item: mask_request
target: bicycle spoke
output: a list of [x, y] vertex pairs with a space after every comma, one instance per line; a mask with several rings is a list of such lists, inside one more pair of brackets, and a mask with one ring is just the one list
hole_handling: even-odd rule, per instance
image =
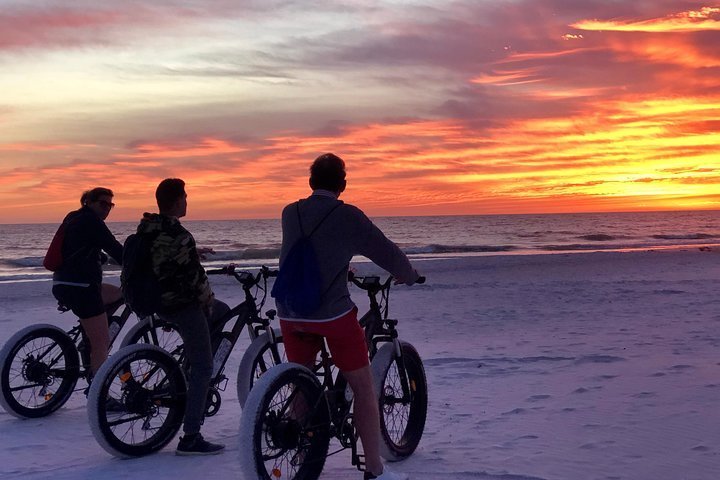
[[154, 442], [155, 436], [165, 428], [169, 416], [169, 412], [179, 406], [172, 392], [175, 388], [168, 377], [169, 373], [166, 366], [156, 361], [146, 358], [131, 359], [127, 362], [119, 365], [107, 387], [106, 398], [115, 400], [121, 403], [130, 412], [106, 412], [106, 426], [116, 439], [126, 446], [136, 446]]
[[10, 392], [14, 392], [28, 389], [33, 388], [42, 387], [42, 384], [25, 384], [27, 385], [23, 385], [16, 387], [12, 387], [10, 388]]

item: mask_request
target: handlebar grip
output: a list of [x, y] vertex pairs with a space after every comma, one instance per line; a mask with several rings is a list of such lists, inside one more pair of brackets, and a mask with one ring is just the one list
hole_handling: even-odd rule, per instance
[[206, 270], [206, 274], [209, 275], [219, 275], [226, 274], [227, 272], [227, 268], [225, 267], [220, 269]]
[[414, 282], [417, 284], [424, 284], [426, 280], [426, 277], [424, 276], [419, 276], [417, 280]]

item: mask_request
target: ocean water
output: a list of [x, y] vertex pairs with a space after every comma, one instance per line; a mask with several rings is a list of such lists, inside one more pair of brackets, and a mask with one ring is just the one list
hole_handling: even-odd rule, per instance
[[[374, 222], [411, 257], [419, 258], [457, 256], [528, 254], [683, 247], [688, 246], [720, 246], [720, 211], [684, 211], [680, 212], [646, 212], [573, 214], [386, 217], [373, 218]], [[194, 235], [199, 246], [212, 247], [216, 252], [205, 264], [211, 266], [233, 263], [244, 266], [277, 265], [281, 238], [280, 223], [278, 219], [264, 220], [189, 221], [182, 222]], [[47, 279], [51, 276], [42, 266], [42, 259], [58, 224], [0, 225], [0, 281], [35, 280]], [[121, 242], [136, 229], [136, 222], [108, 222], [108, 226]], [[117, 274], [117, 266], [109, 265], [109, 274]]]

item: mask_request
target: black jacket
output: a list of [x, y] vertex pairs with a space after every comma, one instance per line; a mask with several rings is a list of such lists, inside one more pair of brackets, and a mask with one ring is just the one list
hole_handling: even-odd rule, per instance
[[79, 283], [98, 284], [102, 283], [102, 269], [101, 250], [105, 251], [120, 265], [122, 260], [122, 246], [115, 238], [102, 219], [95, 214], [92, 210], [85, 206], [80, 209], [69, 213], [64, 219], [65, 231], [62, 249], [63, 262], [61, 268], [53, 274], [53, 281]]

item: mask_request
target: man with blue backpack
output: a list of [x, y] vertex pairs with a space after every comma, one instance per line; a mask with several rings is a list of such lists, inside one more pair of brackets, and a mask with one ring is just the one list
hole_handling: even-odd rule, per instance
[[282, 229], [283, 235], [280, 262], [280, 272], [273, 289], [288, 360], [311, 367], [325, 337], [335, 364], [343, 373], [354, 393], [354, 414], [357, 428], [364, 450], [366, 466], [365, 479], [392, 480], [408, 479], [406, 475], [391, 472], [382, 462], [379, 455], [380, 421], [364, 333], [358, 322], [357, 309], [349, 294], [347, 279], [350, 260], [356, 255], [363, 255], [391, 273], [399, 283], [413, 284], [419, 277], [405, 254], [378, 229], [361, 210], [337, 199], [346, 187], [345, 161], [333, 154], [327, 153], [317, 158], [311, 166], [309, 183], [314, 193], [307, 198], [286, 206], [282, 214]]

